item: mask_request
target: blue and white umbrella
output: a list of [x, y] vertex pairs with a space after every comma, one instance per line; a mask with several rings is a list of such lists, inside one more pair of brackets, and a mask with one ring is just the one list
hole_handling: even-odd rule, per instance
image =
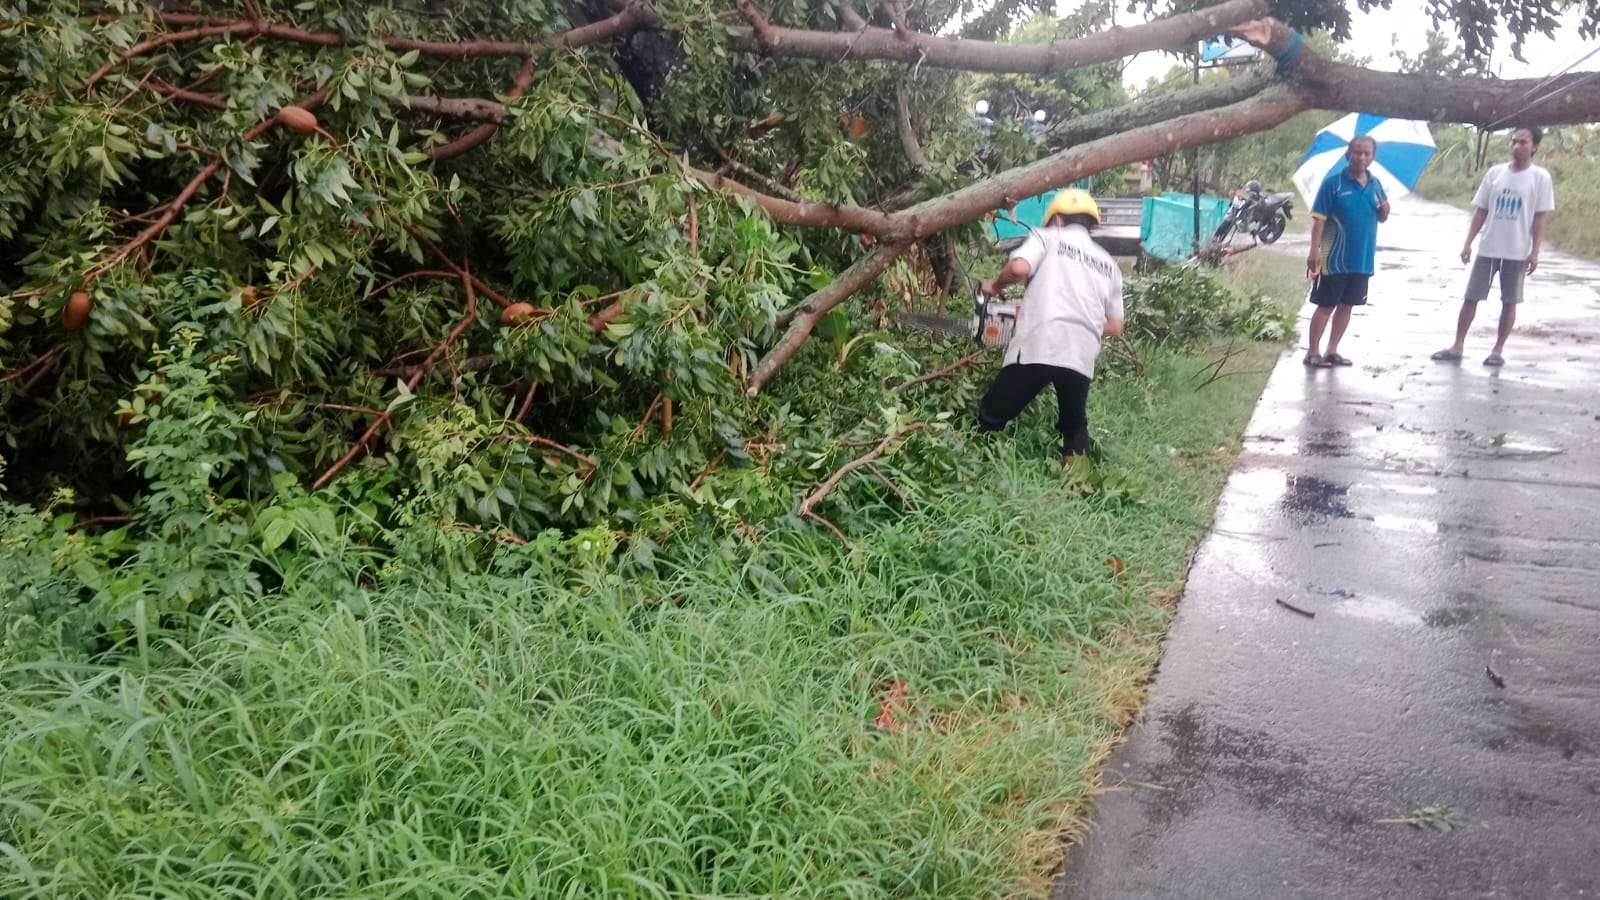
[[1370, 136], [1376, 144], [1375, 159], [1369, 170], [1380, 182], [1389, 198], [1394, 199], [1409, 193], [1415, 186], [1427, 164], [1435, 153], [1435, 145], [1426, 122], [1389, 118], [1353, 112], [1319, 131], [1292, 179], [1308, 206], [1312, 205], [1322, 181], [1330, 174], [1345, 169], [1348, 165], [1345, 155], [1350, 141], [1360, 135]]

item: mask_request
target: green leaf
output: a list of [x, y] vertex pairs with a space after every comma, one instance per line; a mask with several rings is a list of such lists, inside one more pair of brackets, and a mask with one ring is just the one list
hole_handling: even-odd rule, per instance
[[272, 552], [282, 545], [293, 534], [295, 525], [292, 519], [284, 517], [272, 520], [262, 531], [261, 546], [266, 552]]

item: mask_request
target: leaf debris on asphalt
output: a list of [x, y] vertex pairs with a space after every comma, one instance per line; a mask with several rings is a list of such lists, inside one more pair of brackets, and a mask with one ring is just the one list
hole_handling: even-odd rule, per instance
[[1422, 807], [1414, 810], [1405, 816], [1374, 820], [1378, 824], [1405, 824], [1421, 830], [1431, 830], [1446, 834], [1463, 826], [1450, 807], [1441, 805]]

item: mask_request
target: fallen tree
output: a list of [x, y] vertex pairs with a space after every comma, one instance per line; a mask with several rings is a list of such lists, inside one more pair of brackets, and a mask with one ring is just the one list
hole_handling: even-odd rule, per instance
[[[446, 504], [451, 513], [522, 528], [591, 518], [642, 496], [685, 486], [747, 440], [758, 414], [733, 399], [761, 393], [825, 318], [880, 277], [937, 257], [949, 275], [947, 235], [1036, 193], [1135, 161], [1269, 129], [1308, 108], [1347, 110], [1480, 124], [1546, 124], [1600, 119], [1600, 95], [1581, 71], [1539, 80], [1431, 79], [1344, 65], [1319, 57], [1260, 0], [1241, 0], [1037, 44], [935, 35], [954, 7], [773, 7], [740, 0], [707, 19], [638, 2], [494, 18], [490, 6], [464, 2], [437, 15], [379, 3], [355, 17], [338, 5], [253, 3], [177, 12], [155, 3], [83, 17], [74, 4], [28, 3], [0, 34], [0, 76], [12, 84], [3, 110], [12, 133], [0, 177], [5, 438], [23, 451], [14, 466], [36, 497], [67, 484], [102, 507], [133, 504], [140, 490], [123, 458], [141, 423], [162, 409], [155, 352], [192, 333], [219, 402], [244, 411], [231, 490], [264, 493], [280, 470], [321, 488], [402, 471], [444, 483], [444, 469], [477, 473]], [[1278, 62], [1248, 76], [1091, 112], [1056, 126], [1050, 154], [1006, 131], [981, 139], [966, 120], [961, 72], [1050, 74], [1153, 50], [1182, 48], [1224, 30], [1244, 35]], [[632, 66], [602, 51], [645, 32], [664, 38], [677, 55], [643, 105]]]

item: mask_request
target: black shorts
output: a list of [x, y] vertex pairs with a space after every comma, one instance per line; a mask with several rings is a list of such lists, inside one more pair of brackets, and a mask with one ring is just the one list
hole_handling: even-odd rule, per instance
[[1370, 276], [1361, 274], [1323, 274], [1317, 278], [1311, 293], [1310, 301], [1318, 307], [1330, 308], [1342, 305], [1357, 306], [1366, 304]]

